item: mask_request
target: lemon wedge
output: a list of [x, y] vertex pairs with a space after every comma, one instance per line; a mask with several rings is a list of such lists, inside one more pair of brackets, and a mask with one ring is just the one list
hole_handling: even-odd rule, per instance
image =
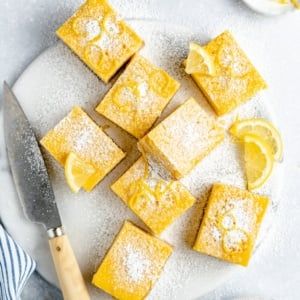
[[75, 193], [77, 193], [80, 189], [87, 181], [96, 171], [94, 167], [80, 159], [77, 155], [71, 152], [67, 157], [65, 164], [65, 176], [68, 184], [71, 190]]
[[298, 9], [300, 8], [300, 4], [299, 0], [278, 0], [277, 2], [280, 4], [286, 5], [291, 4], [296, 8]]
[[230, 133], [236, 137], [242, 139], [245, 135], [250, 134], [257, 136], [267, 144], [268, 144], [271, 149], [271, 151], [275, 161], [281, 161], [283, 156], [283, 143], [279, 132], [269, 121], [259, 118], [254, 119], [237, 120], [230, 128]]
[[243, 137], [244, 145], [244, 152], [245, 166], [248, 185], [248, 189], [251, 190], [256, 189], [260, 187], [267, 181], [271, 174], [273, 168], [274, 162], [273, 156], [270, 148], [268, 144], [263, 140], [259, 137], [254, 135], [246, 135]]
[[295, 8], [300, 9], [300, 4], [299, 0], [291, 0], [291, 2], [294, 6]]
[[194, 73], [205, 75], [214, 75], [215, 73], [215, 66], [212, 58], [211, 57], [204, 48], [197, 44], [193, 42], [191, 42], [189, 46], [189, 53], [187, 58], [185, 62], [185, 70], [187, 74], [196, 74]]

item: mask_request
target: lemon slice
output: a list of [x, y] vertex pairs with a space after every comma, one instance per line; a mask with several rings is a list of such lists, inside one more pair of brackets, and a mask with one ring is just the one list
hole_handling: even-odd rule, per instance
[[291, 0], [291, 2], [294, 6], [295, 8], [300, 9], [300, 4], [299, 0]]
[[243, 138], [244, 135], [249, 134], [253, 134], [260, 137], [264, 142], [268, 144], [271, 149], [273, 156], [276, 161], [281, 161], [283, 156], [283, 143], [279, 131], [269, 122], [263, 119], [258, 118], [256, 119], [252, 119], [238, 120], [231, 126], [230, 130], [231, 134], [239, 138]]
[[65, 176], [68, 184], [71, 189], [74, 193], [77, 193], [80, 189], [87, 181], [96, 171], [94, 167], [80, 159], [76, 154], [72, 153], [70, 153], [67, 158], [65, 164]]
[[273, 156], [270, 148], [268, 144], [257, 136], [253, 135], [246, 135], [243, 137], [244, 143], [244, 154], [246, 174], [248, 183], [248, 189], [251, 190], [261, 187], [268, 179], [270, 176], [273, 168], [274, 162]]
[[299, 9], [300, 8], [300, 4], [299, 0], [278, 0], [277, 2], [280, 4], [287, 5], [292, 4], [295, 8]]
[[197, 44], [192, 42], [189, 47], [189, 53], [187, 58], [185, 62], [185, 70], [187, 74], [193, 74], [195, 73], [205, 75], [214, 75], [215, 73], [215, 66], [212, 58], [211, 57], [204, 48]]

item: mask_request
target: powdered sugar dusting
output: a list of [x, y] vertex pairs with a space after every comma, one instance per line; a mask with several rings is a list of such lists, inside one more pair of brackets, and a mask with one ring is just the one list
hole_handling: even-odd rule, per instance
[[245, 232], [241, 231], [243, 230], [235, 229], [236, 230], [231, 230], [225, 233], [223, 240], [223, 244], [225, 248], [225, 250], [230, 252], [233, 251], [237, 251], [242, 248], [243, 243], [247, 243], [248, 239], [248, 237]]
[[82, 152], [90, 142], [92, 138], [92, 132], [88, 130], [84, 130], [86, 131], [81, 132], [76, 140], [75, 139], [74, 146], [74, 151], [78, 153]]
[[214, 226], [213, 226], [211, 230], [212, 237], [213, 237], [215, 241], [220, 241], [221, 237], [221, 234], [219, 230]]
[[[117, 164], [123, 156], [122, 152], [107, 135], [105, 135], [101, 129], [78, 107], [74, 107], [70, 113], [54, 127], [54, 129], [42, 139], [42, 143], [61, 163], [66, 155], [73, 151], [83, 159], [92, 163], [97, 167], [98, 167], [100, 172], [104, 172], [104, 174]], [[54, 143], [55, 148], [52, 147]]]
[[[122, 130], [94, 112], [94, 109], [109, 88], [100, 82], [64, 45], [58, 45], [44, 53], [34, 65], [19, 80], [15, 90], [27, 115], [39, 136], [43, 135], [63, 118], [74, 105], [80, 105], [93, 117], [98, 124], [109, 124], [108, 132], [121, 147], [129, 153], [126, 159], [97, 186], [92, 193], [71, 194], [64, 180], [63, 170], [47, 156], [48, 164], [60, 211], [82, 270], [89, 278], [96, 270], [124, 220], [129, 219], [142, 226], [144, 226], [117, 197], [108, 188], [140, 155], [136, 148], [136, 141]], [[191, 248], [198, 230], [203, 208], [212, 183], [220, 181], [238, 186], [245, 187], [243, 166], [238, 146], [227, 135], [225, 141], [198, 165], [182, 182], [198, 200], [193, 207], [162, 234], [162, 238], [174, 246], [174, 253], [169, 260], [161, 277], [150, 294], [148, 299], [187, 299], [188, 292], [192, 288], [196, 291], [210, 284], [212, 279], [216, 283], [237, 268], [229, 264], [195, 252]], [[132, 27], [145, 39], [146, 45], [142, 52], [145, 57], [165, 69], [181, 83], [181, 88], [164, 112], [160, 120], [167, 116], [180, 103], [192, 95], [209, 115], [215, 115], [190, 77], [186, 76], [181, 65], [182, 61], [187, 53], [189, 40], [205, 40], [205, 36], [193, 34], [188, 30], [159, 23], [132, 21]], [[261, 116], [269, 118], [269, 110], [262, 98], [258, 96], [233, 113], [221, 118], [226, 129], [238, 115], [241, 117]], [[279, 181], [278, 172], [275, 172], [268, 184], [258, 192], [269, 195], [273, 202], [269, 215], [271, 218], [276, 209]], [[48, 266], [46, 256], [37, 255], [39, 268], [44, 276], [52, 282], [56, 282], [55, 271]], [[89, 287], [92, 299], [110, 299], [105, 295]], [[39, 253], [48, 253], [48, 244], [42, 239], [38, 244]], [[29, 87], [30, 93], [24, 93], [24, 86]], [[32, 77], [37, 79], [32, 82]]]
[[107, 19], [104, 25], [105, 28], [107, 32], [113, 35], [117, 35], [121, 32], [121, 28], [118, 22], [121, 19], [116, 19], [115, 17], [111, 17]]
[[224, 229], [229, 230], [233, 228], [234, 224], [234, 220], [230, 215], [229, 217], [228, 215], [224, 217], [222, 221], [222, 224], [221, 224]]
[[138, 87], [139, 93], [141, 97], [145, 97], [147, 95], [149, 87], [147, 82], [143, 82], [141, 83], [140, 83]]
[[89, 41], [99, 36], [101, 32], [100, 26], [99, 25], [99, 21], [91, 18], [78, 18], [73, 24], [73, 28], [76, 33], [81, 35], [84, 36], [87, 41]]
[[254, 218], [253, 220], [253, 216], [252, 214], [255, 210], [252, 205], [251, 201], [247, 200], [240, 200], [236, 202], [232, 211], [232, 214], [235, 216], [236, 226], [247, 232], [251, 232], [253, 230], [256, 219]]
[[136, 283], [144, 279], [144, 275], [148, 270], [151, 264], [151, 263], [147, 257], [142, 253], [138, 250], [133, 248], [132, 245], [127, 245], [125, 246], [124, 251], [124, 262], [126, 271], [130, 279]]
[[[178, 87], [178, 83], [161, 69], [153, 64], [142, 56], [136, 55], [130, 62], [126, 69], [118, 79], [112, 89], [108, 92], [106, 96], [97, 108], [99, 112], [117, 124], [136, 137], [141, 138], [151, 127], [171, 98], [175, 93]], [[162, 78], [162, 82], [158, 80]]]

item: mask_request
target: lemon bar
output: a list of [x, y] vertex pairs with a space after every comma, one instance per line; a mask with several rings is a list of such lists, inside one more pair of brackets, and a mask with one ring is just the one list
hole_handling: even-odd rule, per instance
[[218, 115], [222, 115], [231, 111], [241, 104], [247, 101], [258, 92], [267, 87], [266, 83], [239, 46], [232, 35], [227, 31], [218, 36], [206, 45], [204, 48], [211, 57], [215, 65], [215, 75], [201, 74], [192, 74], [192, 77], [205, 95], [213, 108]]
[[143, 137], [150, 128], [179, 88], [179, 83], [172, 78], [169, 74], [162, 69], [155, 66], [145, 58], [139, 55], [135, 55], [124, 72], [119, 78], [112, 88], [107, 94], [96, 109], [96, 111], [103, 115], [137, 138]]
[[142, 47], [143, 43], [141, 39], [118, 15], [106, 0], [88, 0], [76, 11], [74, 15], [63, 24], [57, 31], [58, 37], [76, 53], [82, 61], [88, 65], [104, 82], [107, 82], [128, 59]]
[[178, 181], [167, 181], [155, 174], [150, 174], [152, 173], [145, 159], [141, 157], [111, 186], [112, 190], [129, 206], [136, 215], [140, 217], [145, 224], [149, 227], [154, 234], [159, 234], [164, 230], [189, 208], [194, 204], [195, 199], [183, 185]]
[[70, 113], [42, 138], [41, 143], [63, 167], [68, 154], [72, 152], [79, 156], [82, 160], [92, 165], [97, 171], [88, 180], [84, 186], [84, 190], [91, 191], [97, 183], [101, 181], [104, 177], [108, 173], [124, 158], [125, 154], [113, 141], [110, 137], [106, 135], [98, 125], [79, 107], [75, 106]]
[[95, 275], [93, 276], [92, 283], [117, 299], [124, 300], [140, 300], [145, 299], [163, 270], [165, 264], [172, 252], [172, 247], [166, 243], [146, 233], [126, 220], [123, 226], [101, 264]]
[[187, 174], [212, 150], [224, 140], [224, 130], [217, 123], [214, 117], [208, 115], [194, 99], [191, 98], [186, 101], [170, 115], [153, 129], [144, 137], [140, 140], [138, 144], [140, 151], [144, 154], [148, 161], [152, 160], [163, 166], [170, 174], [174, 179], [179, 179]]
[[194, 247], [194, 250], [240, 265], [247, 266], [249, 262], [258, 232], [267, 208], [269, 201], [267, 197], [253, 194], [248, 191], [239, 189], [228, 185], [218, 184], [214, 184], [207, 206]]

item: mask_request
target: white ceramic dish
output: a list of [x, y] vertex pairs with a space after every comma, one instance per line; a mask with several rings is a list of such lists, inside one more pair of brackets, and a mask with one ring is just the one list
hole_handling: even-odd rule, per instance
[[292, 6], [294, 5], [288, 4], [284, 5], [276, 2], [276, 0], [243, 0], [250, 8], [259, 13], [272, 16], [280, 15], [294, 10], [296, 9]]
[[[136, 146], [136, 140], [117, 127], [94, 112], [95, 107], [110, 86], [103, 85], [94, 74], [88, 70], [68, 48], [59, 43], [41, 54], [25, 71], [15, 84], [14, 90], [36, 132], [38, 137], [42, 136], [70, 111], [73, 105], [80, 105], [100, 124], [107, 124], [111, 127], [107, 131], [128, 154], [125, 160], [98, 185], [92, 193], [81, 192], [77, 195], [70, 193], [63, 176], [63, 171], [47, 153], [45, 156], [62, 218], [85, 278], [88, 283], [125, 219], [129, 219], [143, 227], [142, 223], [137, 219], [109, 189], [110, 184], [116, 180], [139, 156]], [[175, 252], [167, 264], [163, 275], [154, 288], [148, 299], [193, 299], [206, 293], [225, 281], [239, 267], [192, 251], [191, 247], [199, 226], [203, 206], [212, 183], [219, 181], [244, 187], [242, 163], [237, 146], [227, 137], [225, 142], [208, 157], [183, 181], [198, 199], [198, 203], [164, 233], [161, 237], [175, 246]], [[168, 114], [180, 103], [190, 96], [194, 96], [209, 114], [213, 113], [191, 78], [184, 74], [181, 63], [186, 54], [189, 40], [202, 40], [202, 36], [196, 33], [192, 34], [189, 29], [152, 21], [138, 20], [129, 21], [145, 40], [146, 46], [141, 52], [158, 65], [162, 66], [181, 82], [181, 88], [163, 114], [162, 118]], [[6, 197], [0, 197], [0, 210], [3, 221], [15, 239], [36, 259], [39, 271], [46, 279], [55, 284], [57, 283], [48, 248], [45, 232], [40, 226], [32, 224], [25, 218], [15, 194], [12, 182], [7, 173], [2, 173], [4, 178], [0, 178], [0, 182], [7, 182]], [[274, 120], [273, 112], [264, 100], [265, 94], [252, 100], [224, 118], [223, 122], [228, 126], [237, 115], [244, 117], [259, 116]], [[270, 196], [272, 203], [261, 231], [261, 236], [265, 235], [273, 219], [279, 199], [282, 171], [278, 166], [269, 182], [260, 192]], [[93, 299], [106, 299], [110, 297], [90, 285], [89, 289]]]

